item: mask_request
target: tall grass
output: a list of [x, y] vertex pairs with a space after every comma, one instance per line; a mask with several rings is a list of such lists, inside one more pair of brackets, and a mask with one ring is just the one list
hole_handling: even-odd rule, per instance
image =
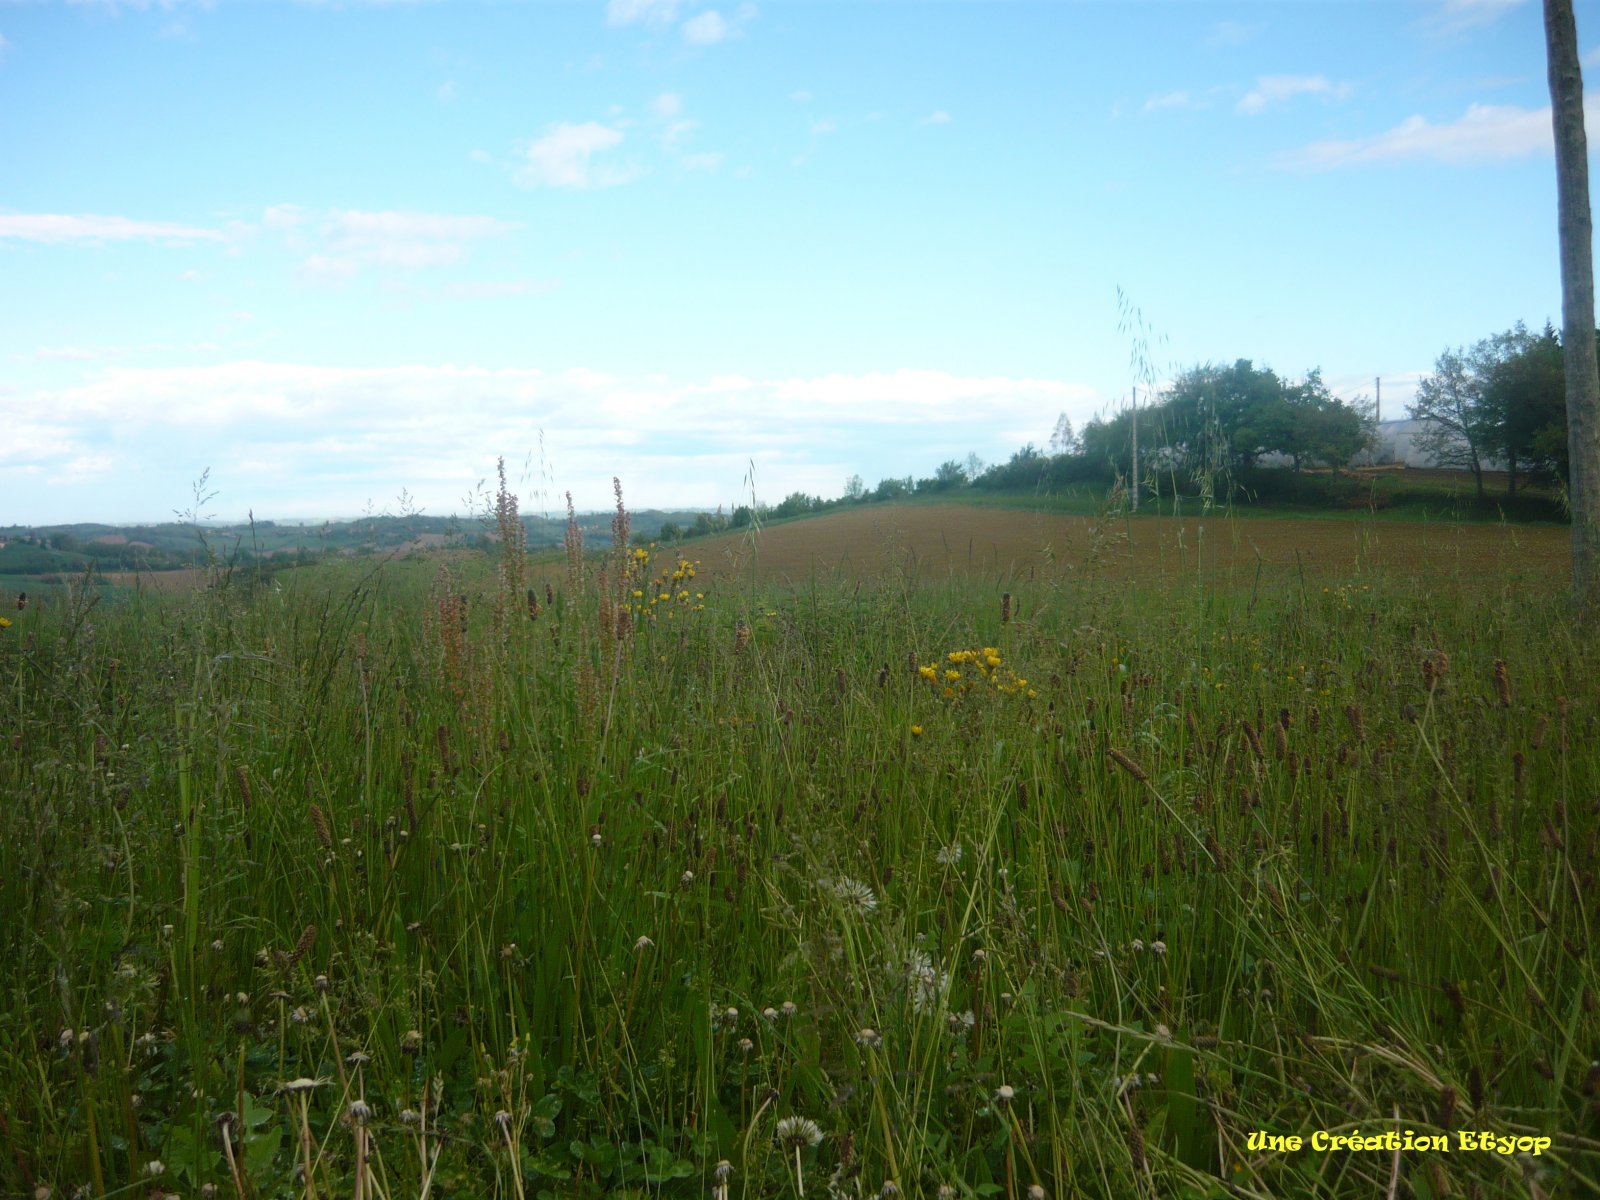
[[[235, 576], [192, 596], [125, 595], [32, 606], [0, 634], [8, 729], [0, 751], [0, 1146], [0, 1193], [281, 1196], [892, 1195], [1580, 1195], [1598, 1191], [1600, 1040], [1592, 904], [1599, 832], [1594, 647], [1532, 586], [1440, 595], [1359, 570], [1255, 588], [1140, 589], [1064, 564], [1029, 581], [920, 583], [903, 573], [765, 592], [743, 574], [713, 588], [688, 560], [631, 547], [621, 498], [611, 547], [527, 564], [502, 480], [500, 562], [294, 572], [255, 590]], [[1249, 1136], [1318, 1131], [1548, 1135], [1543, 1153], [1256, 1152]]]

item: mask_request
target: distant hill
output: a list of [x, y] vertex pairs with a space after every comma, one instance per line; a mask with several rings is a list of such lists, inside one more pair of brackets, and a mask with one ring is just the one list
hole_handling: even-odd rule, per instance
[[[386, 515], [314, 524], [271, 521], [199, 525], [178, 522], [126, 525], [90, 523], [37, 526], [0, 526], [0, 576], [33, 576], [79, 573], [91, 564], [104, 571], [165, 571], [197, 566], [213, 557], [241, 562], [308, 562], [329, 558], [452, 547], [484, 547], [498, 538], [491, 524], [477, 517], [411, 515]], [[657, 537], [664, 526], [691, 526], [700, 514], [697, 510], [647, 510], [629, 513], [633, 533], [649, 538]], [[529, 549], [536, 551], [560, 547], [564, 542], [566, 517], [523, 516]], [[577, 514], [579, 526], [590, 545], [610, 540], [612, 512]]]

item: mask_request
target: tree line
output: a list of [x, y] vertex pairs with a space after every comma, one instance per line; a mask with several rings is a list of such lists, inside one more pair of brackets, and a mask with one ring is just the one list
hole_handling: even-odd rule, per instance
[[[1332, 395], [1317, 368], [1296, 379], [1246, 359], [1191, 366], [1139, 408], [1093, 418], [1078, 432], [1063, 413], [1046, 447], [1025, 444], [1005, 462], [986, 464], [975, 454], [943, 462], [929, 477], [886, 477], [870, 488], [859, 474], [851, 476], [837, 499], [795, 491], [775, 505], [736, 509], [733, 518], [701, 517], [693, 529], [665, 528], [662, 536], [713, 532], [759, 520], [824, 512], [840, 506], [935, 495], [966, 487], [996, 491], [1029, 491], [1133, 479], [1136, 419], [1139, 473], [1149, 489], [1226, 500], [1260, 488], [1269, 473], [1319, 467], [1338, 472], [1375, 444], [1375, 408], [1366, 395], [1345, 400]], [[1414, 444], [1441, 466], [1471, 472], [1480, 500], [1485, 498], [1485, 471], [1505, 469], [1511, 498], [1530, 480], [1566, 483], [1568, 472], [1564, 366], [1560, 337], [1551, 325], [1534, 334], [1521, 323], [1466, 348], [1446, 349], [1420, 384], [1407, 415], [1425, 424]]]

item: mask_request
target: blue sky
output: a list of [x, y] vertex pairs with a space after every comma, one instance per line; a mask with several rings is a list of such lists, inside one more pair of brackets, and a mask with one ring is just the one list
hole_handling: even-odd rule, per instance
[[[1381, 376], [1385, 416], [1396, 415], [1443, 348], [1561, 315], [1541, 8], [1531, 0], [1213, 3], [813, 2], [802, 0], [596, 0], [592, 2], [0, 2], [0, 524], [168, 518], [208, 467], [218, 515], [311, 519], [393, 507], [403, 488], [429, 513], [455, 513], [503, 454], [530, 510], [608, 506], [613, 474], [634, 506], [726, 506], [756, 495], [839, 494], [847, 477], [928, 476], [945, 459], [1003, 459], [1026, 441], [1044, 445], [1062, 411], [1077, 423], [1122, 405], [1138, 378], [1119, 319], [1119, 287], [1144, 315], [1154, 374], [1245, 356], [1293, 376], [1317, 366], [1338, 395], [1369, 398]], [[1577, 5], [1585, 65], [1600, 70], [1600, 5]]]

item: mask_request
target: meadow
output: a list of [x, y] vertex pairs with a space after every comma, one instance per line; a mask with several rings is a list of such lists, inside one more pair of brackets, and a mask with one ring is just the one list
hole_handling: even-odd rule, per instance
[[15, 612], [0, 637], [6, 721], [0, 757], [0, 1193], [9, 1196], [399, 1197], [786, 1196], [974, 1197], [1585, 1196], [1600, 1193], [1600, 994], [1593, 941], [1600, 828], [1599, 650], [1566, 610], [1565, 531], [1486, 525], [1050, 516], [974, 508], [878, 508], [675, 547], [634, 547], [620, 493], [612, 543], [536, 561], [502, 490], [496, 551], [303, 568], [261, 582], [219, 563], [193, 592], [76, 587]]

